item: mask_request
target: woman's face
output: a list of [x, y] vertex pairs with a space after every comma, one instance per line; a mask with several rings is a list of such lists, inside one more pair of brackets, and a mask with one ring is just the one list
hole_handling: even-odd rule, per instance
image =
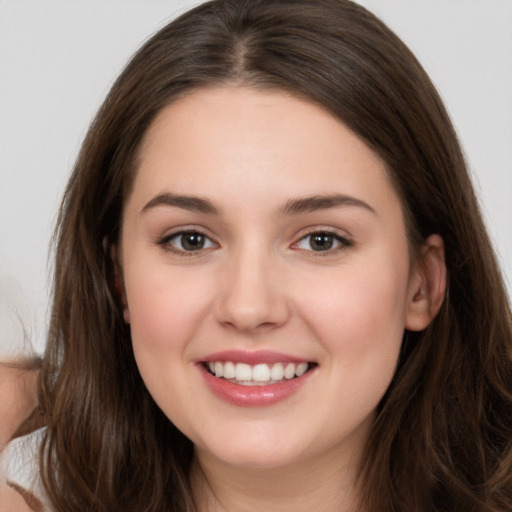
[[198, 457], [243, 467], [274, 467], [318, 457], [358, 456], [367, 436], [377, 406], [393, 376], [405, 327], [417, 327], [414, 309], [421, 277], [411, 265], [402, 208], [379, 157], [345, 126], [317, 106], [284, 93], [229, 87], [194, 91], [164, 109], [150, 127], [143, 142], [138, 171], [123, 214], [119, 259], [126, 297], [125, 320], [130, 323], [135, 357], [147, 388], [160, 408], [195, 445]]

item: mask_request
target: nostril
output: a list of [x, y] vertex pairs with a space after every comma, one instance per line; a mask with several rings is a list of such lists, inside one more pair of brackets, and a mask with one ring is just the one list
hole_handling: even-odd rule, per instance
[[287, 296], [277, 282], [277, 278], [273, 278], [269, 269], [261, 263], [247, 265], [235, 263], [234, 268], [230, 270], [216, 298], [215, 313], [220, 324], [228, 328], [240, 331], [268, 331], [284, 324], [288, 319], [290, 314]]

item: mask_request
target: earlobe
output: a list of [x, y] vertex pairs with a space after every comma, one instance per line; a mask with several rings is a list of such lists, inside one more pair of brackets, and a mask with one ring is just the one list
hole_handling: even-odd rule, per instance
[[418, 252], [413, 273], [410, 280], [410, 290], [407, 308], [405, 328], [412, 331], [419, 331], [426, 328], [438, 313], [444, 300], [446, 288], [446, 270], [443, 238], [435, 234], [428, 237]]
[[126, 323], [130, 324], [130, 315], [124, 286], [121, 274], [116, 266], [115, 283], [115, 288], [121, 300], [122, 305], [123, 309], [123, 316]]
[[129, 324], [130, 324], [130, 317], [129, 310], [127, 304], [123, 304], [123, 317], [126, 323]]
[[126, 292], [124, 285], [124, 281], [122, 273], [122, 267], [117, 254], [116, 247], [112, 245], [111, 252], [111, 256], [114, 268], [114, 288], [117, 294], [121, 301], [123, 309], [123, 316], [126, 323], [130, 324], [130, 315], [127, 301]]

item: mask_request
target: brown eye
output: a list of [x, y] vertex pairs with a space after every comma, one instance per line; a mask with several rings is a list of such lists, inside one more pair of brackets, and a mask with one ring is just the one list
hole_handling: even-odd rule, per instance
[[205, 242], [205, 238], [202, 234], [198, 233], [184, 233], [177, 238], [181, 238], [181, 245], [184, 250], [191, 251], [199, 250], [204, 248]]
[[214, 242], [208, 237], [202, 233], [197, 231], [187, 231], [173, 234], [165, 237], [161, 240], [158, 243], [164, 247], [177, 253], [188, 253], [201, 251], [201, 250], [215, 247]]
[[302, 250], [316, 252], [324, 252], [335, 251], [350, 246], [351, 242], [345, 238], [334, 233], [323, 231], [319, 231], [308, 234], [299, 240], [295, 247]]
[[312, 250], [317, 251], [323, 251], [330, 250], [334, 246], [335, 240], [334, 236], [330, 234], [326, 233], [317, 233], [310, 236], [309, 244], [310, 244]]

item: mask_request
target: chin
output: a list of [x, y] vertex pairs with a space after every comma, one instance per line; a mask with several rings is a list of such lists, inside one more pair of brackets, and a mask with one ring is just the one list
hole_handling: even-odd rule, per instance
[[[284, 467], [304, 458], [304, 444], [294, 443], [289, 442], [283, 447], [283, 438], [287, 438], [281, 434], [278, 439], [262, 439], [262, 436], [239, 436], [235, 440], [234, 435], [225, 440], [219, 441], [216, 445], [210, 444], [206, 445], [203, 443], [195, 445], [200, 455], [216, 459], [226, 465], [242, 469], [266, 469]], [[291, 439], [285, 439], [287, 442]]]

